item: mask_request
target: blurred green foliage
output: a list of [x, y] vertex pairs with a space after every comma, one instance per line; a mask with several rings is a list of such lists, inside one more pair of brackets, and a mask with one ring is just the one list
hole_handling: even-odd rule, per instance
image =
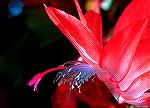
[[41, 7], [33, 9], [27, 9], [24, 11], [26, 18], [26, 26], [35, 33], [36, 33], [37, 37], [38, 36], [40, 43], [40, 44], [43, 48], [45, 45], [48, 45], [55, 41], [56, 39], [60, 38], [60, 32], [57, 28], [50, 20], [47, 15], [45, 11], [44, 6], [41, 6]]

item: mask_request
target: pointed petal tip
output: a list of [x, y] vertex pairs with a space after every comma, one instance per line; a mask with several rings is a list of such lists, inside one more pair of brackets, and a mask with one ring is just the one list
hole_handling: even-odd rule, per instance
[[45, 3], [43, 3], [43, 5], [46, 9], [47, 7]]
[[81, 22], [83, 22], [86, 26], [87, 24], [87, 23], [85, 19], [82, 11], [79, 4], [78, 0], [74, 0], [74, 2], [76, 6], [76, 8], [78, 12]]
[[86, 25], [79, 20], [73, 16], [55, 8], [50, 7], [51, 8], [47, 7], [49, 8], [46, 8], [46, 13], [47, 13], [49, 17], [53, 22], [64, 34], [71, 42], [79, 52], [85, 61], [86, 61], [91, 64], [98, 64], [100, 55], [102, 50], [101, 46], [98, 42], [95, 36], [89, 28], [88, 29]]

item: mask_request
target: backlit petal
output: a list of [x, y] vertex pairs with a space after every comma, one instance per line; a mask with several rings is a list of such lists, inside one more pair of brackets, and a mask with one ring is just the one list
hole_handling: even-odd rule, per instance
[[143, 94], [150, 89], [150, 79], [149, 81], [150, 75], [150, 71], [148, 72], [147, 72], [144, 74], [140, 76], [136, 79], [135, 79], [127, 90], [122, 92], [121, 96], [125, 98], [126, 99], [130, 99], [128, 100], [132, 99], [130, 100], [138, 98]]
[[102, 20], [100, 14], [93, 11], [88, 11], [85, 15], [85, 20], [86, 18], [88, 28], [91, 30], [96, 37], [101, 46], [102, 46]]
[[130, 24], [131, 24], [137, 21], [143, 17], [144, 16], [150, 18], [150, 7], [149, 9], [150, 5], [150, 0], [131, 0], [131, 2], [127, 8], [125, 9], [123, 13], [120, 17], [115, 27], [114, 33], [116, 33], [120, 31]]
[[134, 58], [132, 62], [132, 64], [128, 73], [126, 76], [119, 84], [120, 87], [123, 91], [127, 89], [134, 80], [141, 75], [148, 71], [150, 71], [150, 35], [149, 33], [150, 23], [149, 23], [143, 34], [142, 38], [139, 43], [137, 48], [136, 51]]
[[144, 93], [142, 96], [136, 99], [132, 100], [124, 100], [124, 102], [129, 103], [136, 106], [136, 107], [147, 108], [150, 106], [150, 94], [148, 93]]
[[81, 22], [76, 18], [70, 15], [65, 13], [65, 12], [59, 10], [51, 7], [45, 7], [47, 13], [49, 17], [55, 24], [64, 34], [70, 41], [75, 47], [79, 52], [82, 58], [88, 63], [94, 65], [98, 65], [102, 48], [101, 47], [93, 33]]
[[110, 73], [114, 78], [115, 79], [119, 82], [120, 81], [125, 77], [131, 66], [136, 50], [142, 35], [143, 35], [143, 32], [147, 26], [148, 21], [145, 17], [134, 24], [130, 25], [119, 32], [114, 36], [113, 37], [106, 45], [102, 54], [102, 56], [100, 62], [100, 66]]

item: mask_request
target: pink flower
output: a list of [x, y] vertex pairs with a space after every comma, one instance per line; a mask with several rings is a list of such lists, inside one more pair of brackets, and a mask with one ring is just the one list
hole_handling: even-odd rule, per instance
[[[107, 43], [103, 48], [102, 41], [102, 28], [101, 23], [102, 25], [101, 17], [99, 11], [99, 1], [94, 0], [98, 2], [94, 9], [87, 12], [84, 16], [81, 10], [77, 0], [74, 0], [79, 14], [80, 20], [62, 11], [52, 7], [45, 6], [45, 10], [49, 17], [55, 24], [64, 34], [70, 41], [79, 52], [84, 61], [82, 62], [77, 62], [69, 63], [68, 62], [69, 66], [64, 65], [63, 70], [57, 75], [56, 80], [61, 79], [60, 81], [71, 81], [71, 87], [77, 86], [79, 88], [87, 80], [93, 75], [97, 75], [99, 79], [105, 83], [110, 90], [110, 91], [119, 103], [126, 103], [135, 105], [140, 106], [150, 106], [150, 95], [148, 90], [150, 89], [150, 81], [149, 83], [150, 75], [150, 36], [149, 32], [150, 24], [149, 20], [150, 16], [150, 0], [133, 0], [125, 10], [119, 19], [115, 27], [111, 40], [107, 42]], [[32, 80], [27, 84], [34, 85], [36, 80]], [[38, 80], [41, 76], [37, 78]]]

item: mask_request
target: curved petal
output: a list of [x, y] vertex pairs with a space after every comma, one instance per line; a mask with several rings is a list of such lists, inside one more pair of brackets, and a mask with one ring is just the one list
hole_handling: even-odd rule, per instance
[[150, 79], [149, 81], [150, 77], [150, 71], [148, 72], [147, 72], [144, 74], [135, 79], [127, 90], [122, 92], [121, 96], [125, 98], [126, 99], [130, 100], [139, 98], [143, 94], [150, 89]]
[[141, 37], [143, 34], [143, 32], [147, 26], [148, 21], [145, 17], [134, 24], [130, 25], [119, 32], [107, 43], [101, 56], [100, 64], [100, 68], [101, 67], [107, 71], [113, 76], [116, 81], [120, 82], [126, 75], [130, 68], [132, 61], [134, 57], [135, 53], [136, 50]]
[[84, 16], [82, 12], [82, 11], [78, 2], [78, 0], [74, 0], [78, 13], [81, 21], [83, 23], [91, 30], [96, 37], [102, 47], [102, 20], [100, 14], [100, 4], [101, 0], [94, 0], [92, 1], [96, 4], [95, 5], [91, 11], [88, 11]]
[[150, 17], [150, 7], [149, 9], [150, 5], [150, 0], [131, 0], [131, 2], [124, 11], [122, 15], [120, 17], [116, 25], [114, 30], [114, 34], [118, 33], [120, 31], [130, 24], [131, 24], [137, 21], [143, 17], [144, 16], [148, 17], [149, 19]]
[[116, 99], [117, 101], [121, 93], [120, 89], [117, 82], [116, 81], [108, 72], [103, 69], [99, 68], [99, 72], [98, 70], [96, 74], [97, 75], [100, 81], [104, 82], [109, 89], [110, 91]]
[[70, 15], [65, 13], [65, 12], [59, 10], [51, 7], [45, 7], [45, 9], [49, 17], [55, 24], [64, 34], [70, 41], [75, 47], [79, 52], [84, 60], [88, 63], [94, 65], [98, 65], [99, 59], [100, 59], [100, 55], [102, 50], [101, 47], [93, 33], [82, 23], [77, 19], [74, 17]]
[[144, 39], [140, 40], [139, 44], [136, 51], [134, 58], [132, 62], [132, 64], [129, 71], [126, 76], [119, 84], [120, 87], [122, 91], [126, 90], [135, 79], [141, 75], [148, 71], [150, 71], [150, 49], [149, 51], [150, 47], [150, 35], [148, 31], [149, 31], [150, 25], [150, 23], [148, 28], [147, 26], [147, 30], [146, 28], [144, 35], [143, 33]]
[[96, 37], [101, 46], [102, 46], [102, 19], [100, 14], [93, 11], [88, 11], [85, 15], [85, 20], [86, 18], [88, 28], [91, 30]]
[[124, 100], [124, 102], [129, 103], [136, 106], [137, 107], [141, 107], [146, 108], [150, 107], [150, 93], [144, 93], [142, 96], [137, 99], [133, 100]]

